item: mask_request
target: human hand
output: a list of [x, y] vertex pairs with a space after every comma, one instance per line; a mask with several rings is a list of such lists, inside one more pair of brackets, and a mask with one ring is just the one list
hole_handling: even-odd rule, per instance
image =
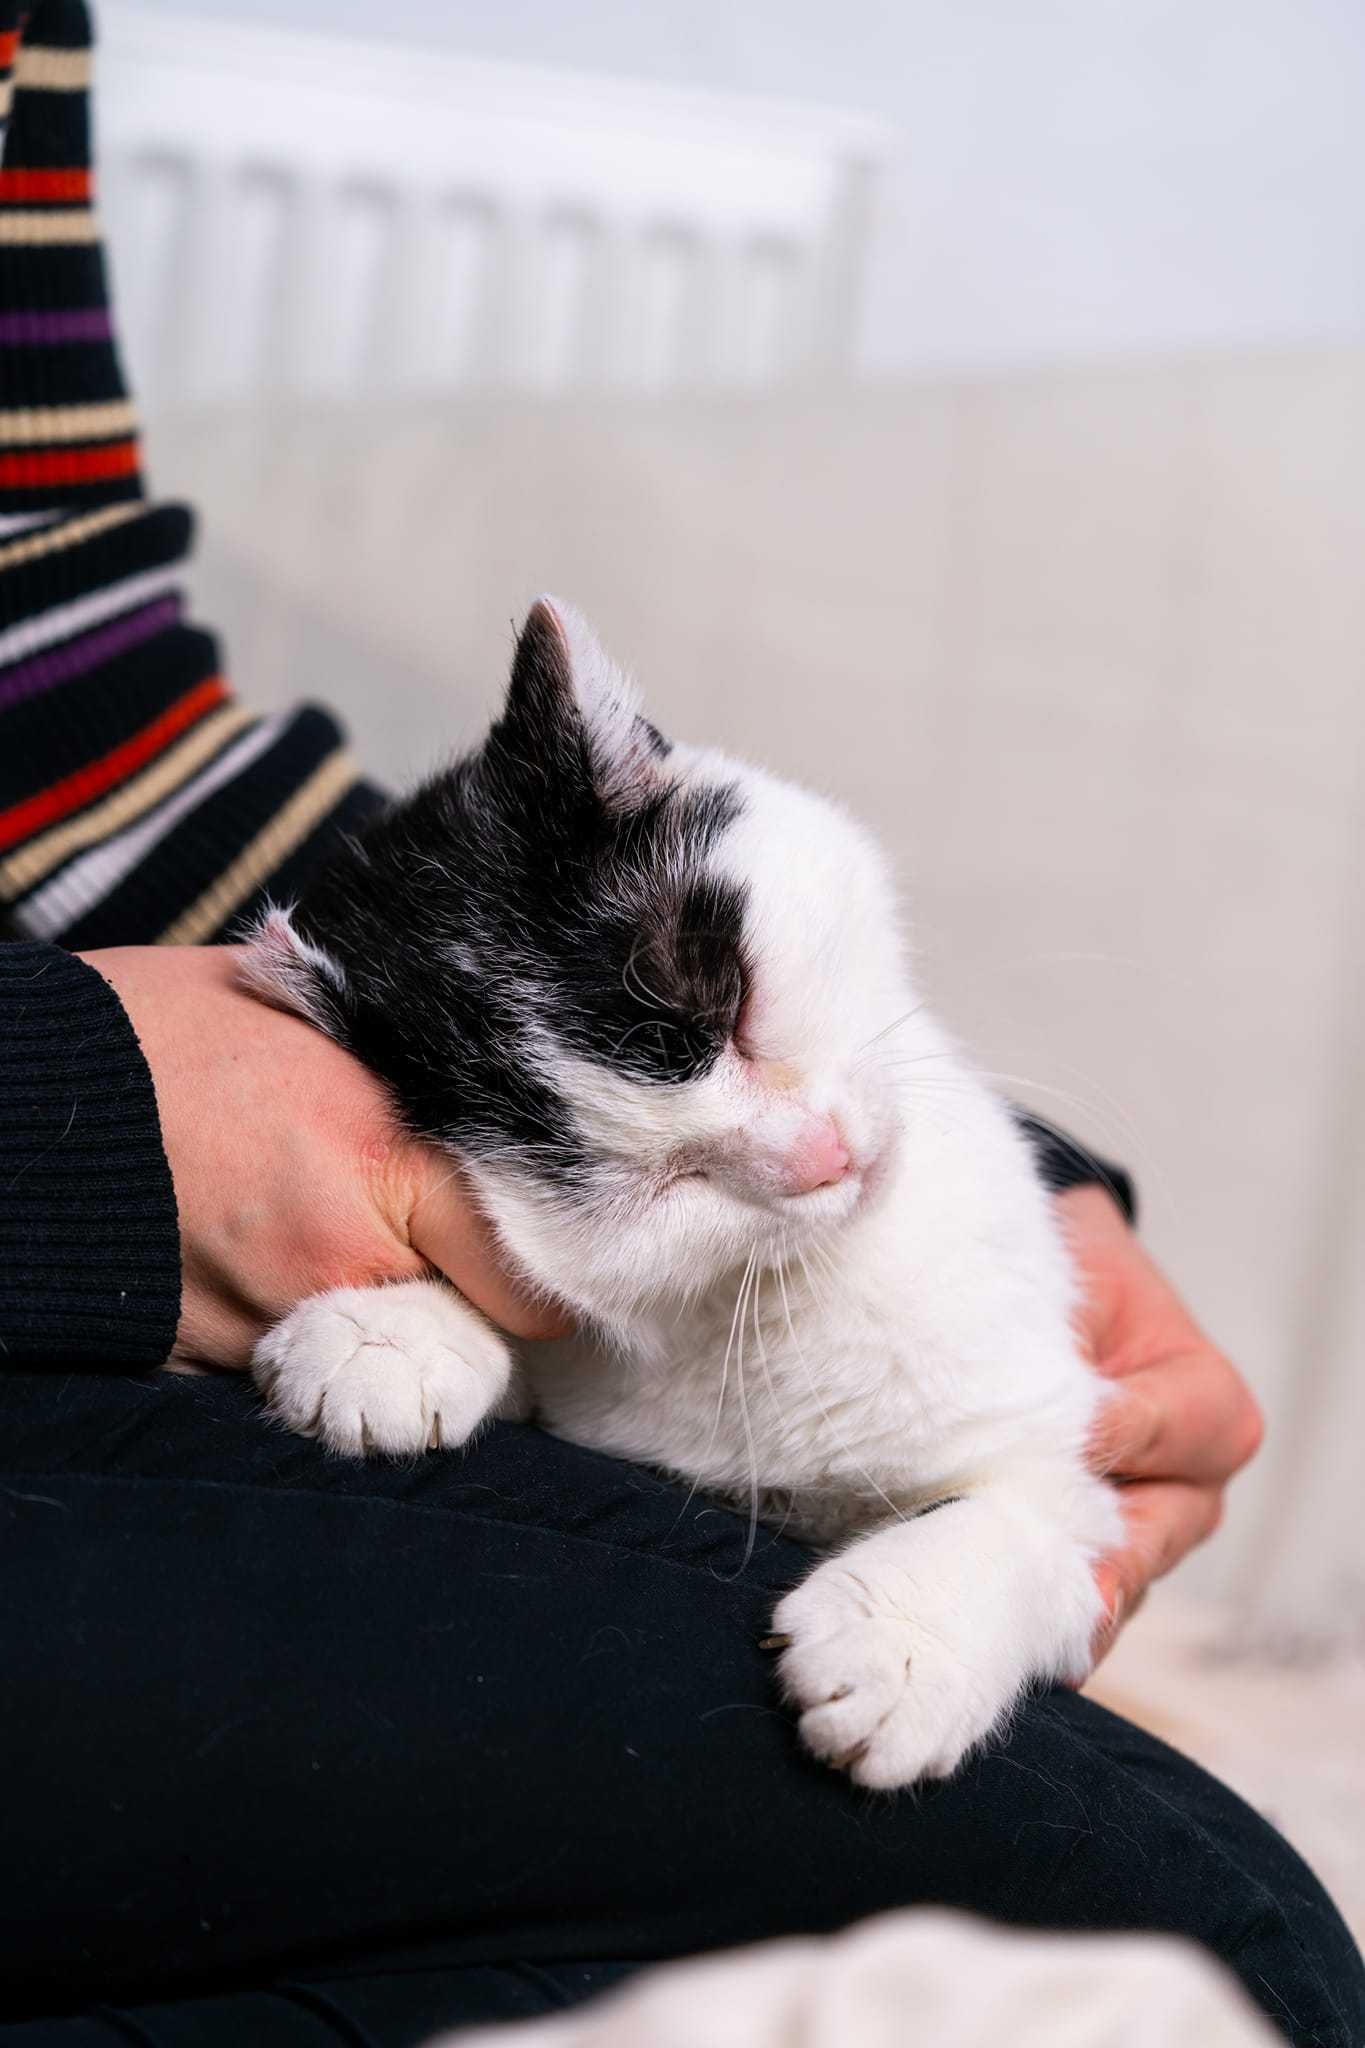
[[85, 953], [123, 1001], [150, 1067], [179, 1210], [182, 1256], [182, 1303], [173, 1360], [243, 1370], [259, 1337], [301, 1299], [326, 1289], [443, 1274], [496, 1325], [523, 1338], [559, 1334], [567, 1326], [557, 1310], [534, 1301], [512, 1275], [454, 1160], [398, 1129], [381, 1085], [355, 1059], [301, 1019], [270, 1008], [236, 985], [236, 948], [127, 947]]
[[1100, 1562], [1096, 1574], [1108, 1615], [1095, 1642], [1095, 1662], [1101, 1659], [1153, 1580], [1163, 1575], [1219, 1526], [1226, 1483], [1257, 1452], [1264, 1427], [1257, 1403], [1235, 1367], [1210, 1343], [1147, 1253], [1110, 1196], [1099, 1187], [1084, 1185], [1056, 1196], [1057, 1207], [1082, 1278], [1085, 1298], [1079, 1320], [1085, 1350], [1096, 1370], [1116, 1384], [1100, 1415], [1089, 1453], [1092, 1468], [1119, 1483], [1127, 1535], [1123, 1548]]

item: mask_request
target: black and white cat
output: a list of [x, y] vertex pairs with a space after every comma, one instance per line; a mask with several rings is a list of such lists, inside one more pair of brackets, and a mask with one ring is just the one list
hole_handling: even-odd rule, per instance
[[1003, 1720], [1030, 1681], [1082, 1676], [1100, 1609], [1090, 1565], [1120, 1532], [1116, 1496], [1087, 1471], [1082, 1452], [1101, 1392], [1073, 1337], [1074, 1275], [1025, 1138], [917, 999], [882, 857], [835, 804], [708, 750], [668, 744], [640, 714], [633, 689], [570, 607], [542, 598], [521, 632], [505, 707], [482, 747], [381, 816], [315, 878], [297, 904], [264, 917], [246, 960], [252, 987], [313, 1021], [386, 1080], [407, 1124], [458, 1155], [515, 1266], [579, 1318], [580, 1336], [514, 1358], [503, 1338], [449, 1286], [422, 1280], [307, 1299], [259, 1343], [254, 1370], [275, 1414], [340, 1451], [402, 1454], [457, 1444], [518, 1397], [552, 1432], [673, 1471], [783, 1524], [831, 1553], [776, 1609], [782, 1675], [808, 1748], [876, 1788], [947, 1773]]

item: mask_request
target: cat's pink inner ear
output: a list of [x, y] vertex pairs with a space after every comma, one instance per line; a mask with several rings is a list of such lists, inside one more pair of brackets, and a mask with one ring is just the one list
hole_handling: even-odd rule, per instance
[[528, 612], [523, 630], [531, 630], [538, 626], [555, 632], [567, 656], [571, 653], [563, 616], [556, 600], [547, 595], [541, 595], [534, 600]]
[[552, 632], [564, 659], [574, 694], [585, 716], [589, 716], [605, 695], [633, 700], [635, 692], [628, 678], [609, 655], [578, 608], [544, 592], [531, 605], [526, 628]]

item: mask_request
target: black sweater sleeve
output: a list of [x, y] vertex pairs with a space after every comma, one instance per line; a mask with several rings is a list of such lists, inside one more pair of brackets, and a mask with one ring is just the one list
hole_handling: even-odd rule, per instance
[[1085, 1184], [1101, 1186], [1112, 1196], [1131, 1226], [1137, 1223], [1137, 1200], [1133, 1180], [1123, 1168], [1105, 1159], [1027, 1110], [1016, 1107], [1013, 1114], [1033, 1150], [1039, 1175], [1050, 1192], [1056, 1193]]
[[0, 942], [0, 1364], [145, 1368], [163, 1363], [172, 1349], [180, 1302], [179, 1236], [173, 1183], [162, 1142], [153, 1082], [128, 1016], [111, 988], [91, 966], [54, 945]]

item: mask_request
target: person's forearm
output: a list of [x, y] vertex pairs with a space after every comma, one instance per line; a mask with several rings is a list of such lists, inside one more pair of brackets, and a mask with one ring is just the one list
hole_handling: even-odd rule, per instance
[[1016, 1106], [1013, 1111], [1016, 1122], [1031, 1146], [1039, 1174], [1050, 1193], [1061, 1194], [1072, 1188], [1094, 1186], [1102, 1188], [1112, 1199], [1130, 1226], [1137, 1222], [1137, 1196], [1130, 1174], [1029, 1110]]

